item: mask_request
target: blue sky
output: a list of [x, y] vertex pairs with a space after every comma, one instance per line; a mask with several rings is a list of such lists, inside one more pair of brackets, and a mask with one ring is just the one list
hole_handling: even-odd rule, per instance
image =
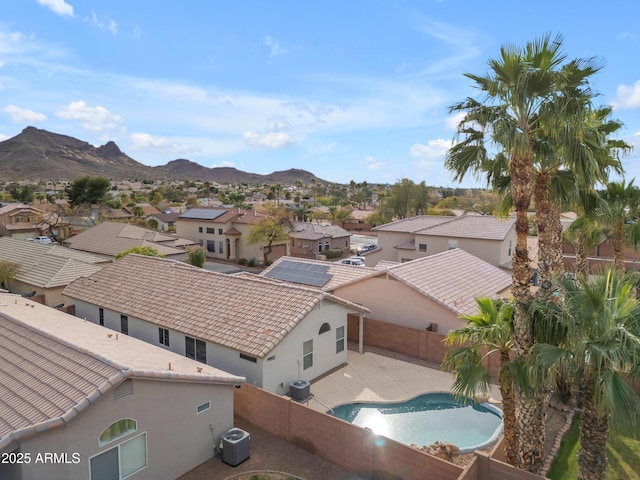
[[[615, 106], [614, 117], [625, 123], [621, 136], [635, 146], [640, 138], [640, 1], [628, 0], [539, 1], [535, 2], [452, 0], [405, 0], [293, 2], [187, 0], [183, 2], [150, 0], [3, 0], [0, 21], [0, 140], [14, 136], [29, 125], [101, 145], [113, 139], [126, 154], [146, 165], [159, 165], [184, 157], [208, 167], [229, 166], [258, 174], [301, 167], [331, 182], [394, 182], [404, 177], [434, 185], [457, 185], [443, 166], [444, 154], [454, 138], [455, 119], [448, 114], [448, 106], [475, 93], [462, 73], [484, 74], [488, 58], [497, 57], [501, 44], [521, 44], [548, 33], [564, 35], [564, 52], [571, 58], [596, 56], [606, 62], [593, 87], [602, 94], [597, 102]], [[640, 148], [623, 160], [628, 178], [640, 177]], [[480, 185], [469, 177], [463, 186]]]

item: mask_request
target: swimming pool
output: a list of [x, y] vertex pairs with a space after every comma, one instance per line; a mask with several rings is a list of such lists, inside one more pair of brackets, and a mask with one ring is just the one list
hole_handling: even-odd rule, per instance
[[487, 447], [497, 440], [502, 431], [502, 411], [489, 403], [477, 404], [468, 399], [466, 403], [447, 393], [427, 393], [401, 403], [354, 403], [337, 406], [328, 413], [353, 424], [370, 429], [375, 433], [408, 445], [415, 444], [419, 446], [430, 445], [437, 441], [455, 444], [463, 453]]

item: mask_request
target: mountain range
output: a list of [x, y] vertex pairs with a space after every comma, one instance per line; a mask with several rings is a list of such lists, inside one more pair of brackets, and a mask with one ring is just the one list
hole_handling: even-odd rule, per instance
[[112, 141], [98, 147], [72, 137], [28, 126], [19, 134], [0, 143], [0, 181], [39, 180], [71, 180], [84, 176], [101, 176], [113, 179], [193, 180], [212, 181], [223, 184], [228, 183], [270, 183], [291, 184], [298, 180], [306, 184], [311, 183], [312, 179], [319, 183], [328, 183], [305, 170], [297, 169], [276, 172], [266, 175], [250, 173], [228, 167], [220, 167], [208, 168], [186, 159], [176, 159], [162, 166], [148, 166], [138, 162], [121, 151], [119, 147]]

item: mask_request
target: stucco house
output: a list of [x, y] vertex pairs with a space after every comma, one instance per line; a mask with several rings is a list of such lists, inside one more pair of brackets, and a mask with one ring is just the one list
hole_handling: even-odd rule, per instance
[[120, 253], [136, 246], [151, 246], [167, 258], [183, 261], [187, 259], [187, 249], [196, 243], [188, 239], [155, 231], [132, 224], [115, 222], [103, 222], [93, 227], [65, 240], [65, 245], [73, 249], [95, 254], [111, 259]]
[[511, 261], [516, 244], [515, 217], [501, 218], [488, 215], [476, 215], [469, 214], [456, 217], [424, 215], [400, 220], [373, 228], [378, 236], [378, 248], [366, 255], [366, 264], [372, 266], [383, 260], [403, 262], [459, 248], [495, 266], [507, 266]]
[[290, 254], [294, 256], [308, 257], [312, 258], [330, 249], [340, 249], [344, 252], [348, 253], [350, 249], [350, 232], [337, 225], [308, 222], [293, 222], [288, 234], [291, 241]]
[[41, 296], [45, 304], [52, 306], [61, 304], [66, 301], [62, 296], [62, 290], [71, 282], [79, 277], [88, 276], [96, 272], [111, 261], [105, 258], [74, 250], [55, 244], [44, 244], [7, 237], [0, 237], [0, 260], [16, 263], [20, 266], [19, 272], [9, 285], [11, 292], [22, 294], [34, 292], [36, 296]]
[[43, 229], [40, 224], [43, 220], [46, 212], [29, 204], [23, 203], [0, 203], [0, 235], [23, 239], [40, 236]]
[[[248, 259], [255, 258], [259, 260], [263, 258], [263, 250], [267, 243], [248, 244], [246, 240], [252, 226], [258, 224], [268, 216], [256, 210], [247, 210], [239, 208], [231, 208], [217, 207], [213, 208], [203, 207], [194, 207], [179, 215], [176, 224], [176, 235], [192, 240], [205, 248], [209, 257], [227, 260]], [[272, 260], [289, 253], [289, 244], [288, 240], [273, 242], [269, 259]]]
[[132, 478], [138, 480], [174, 479], [211, 458], [221, 436], [233, 426], [233, 386], [244, 384], [244, 379], [128, 336], [116, 333], [87, 321], [16, 296], [0, 294], [0, 392], [0, 450], [3, 460], [0, 464], [0, 479], [9, 480], [87, 480]]
[[311, 381], [347, 361], [346, 336], [347, 317], [350, 313], [362, 317], [368, 309], [315, 288], [295, 286], [250, 274], [226, 275], [208, 271], [175, 261], [131, 254], [124, 257], [94, 274], [71, 283], [63, 293], [74, 306], [77, 316], [160, 347], [244, 377], [252, 384], [277, 394], [288, 394], [290, 383], [297, 380]]
[[377, 268], [345, 266], [336, 263], [294, 258], [279, 259], [260, 275], [287, 281], [287, 275], [279, 274], [281, 262], [296, 264], [308, 263], [326, 268], [327, 281], [320, 288], [337, 296], [369, 308], [366, 318], [422, 330], [427, 328], [442, 334], [465, 325], [460, 315], [477, 313], [476, 297], [507, 298], [511, 295], [512, 277], [507, 272], [459, 248], [401, 263], [385, 261]]

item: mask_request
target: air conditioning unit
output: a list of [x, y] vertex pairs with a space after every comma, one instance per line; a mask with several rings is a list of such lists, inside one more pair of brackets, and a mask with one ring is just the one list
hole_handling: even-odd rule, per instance
[[310, 395], [310, 383], [305, 380], [297, 380], [290, 383], [290, 394], [293, 400], [301, 402], [307, 399]]
[[222, 435], [222, 459], [224, 463], [235, 467], [250, 457], [250, 434], [242, 429], [237, 428], [233, 428]]

